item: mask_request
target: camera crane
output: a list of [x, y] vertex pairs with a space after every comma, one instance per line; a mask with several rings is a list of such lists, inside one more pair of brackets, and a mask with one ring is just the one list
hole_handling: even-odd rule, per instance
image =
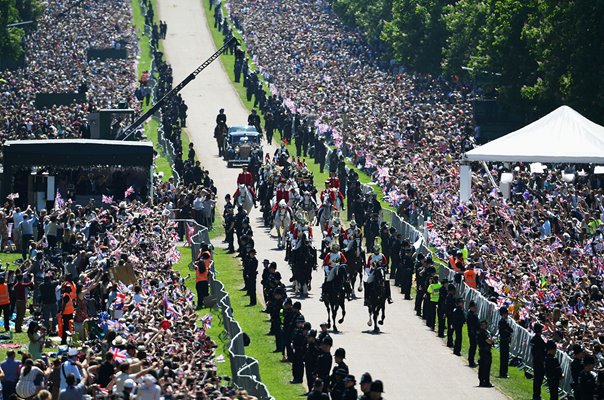
[[167, 93], [146, 112], [135, 120], [135, 121], [124, 130], [124, 138], [121, 140], [126, 140], [135, 130], [157, 111], [169, 100], [175, 96], [179, 92], [189, 83], [196, 78], [196, 76], [214, 61], [223, 53], [227, 50], [232, 43], [238, 39], [231, 37], [227, 42], [212, 55], [176, 86]]

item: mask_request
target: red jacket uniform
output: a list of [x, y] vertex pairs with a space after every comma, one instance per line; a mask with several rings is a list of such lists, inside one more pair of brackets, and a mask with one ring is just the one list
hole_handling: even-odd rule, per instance
[[237, 180], [237, 184], [243, 184], [251, 187], [253, 184], [253, 175], [248, 171], [244, 171], [240, 173], [239, 174]]

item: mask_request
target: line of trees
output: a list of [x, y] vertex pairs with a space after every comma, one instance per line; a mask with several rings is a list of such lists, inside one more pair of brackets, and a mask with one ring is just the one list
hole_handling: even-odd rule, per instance
[[26, 21], [34, 21], [43, 12], [43, 4], [38, 0], [0, 0], [0, 61], [10, 61], [18, 59], [23, 53], [22, 42], [27, 30], [32, 27], [9, 27], [8, 25], [19, 22]]
[[359, 26], [370, 41], [381, 40], [387, 49], [387, 56], [417, 71], [450, 75], [462, 75], [464, 66], [497, 77], [497, 97], [502, 103], [529, 108], [541, 114], [563, 104], [569, 105], [593, 120], [604, 124], [604, 1], [498, 0], [332, 0], [334, 10], [346, 24]]

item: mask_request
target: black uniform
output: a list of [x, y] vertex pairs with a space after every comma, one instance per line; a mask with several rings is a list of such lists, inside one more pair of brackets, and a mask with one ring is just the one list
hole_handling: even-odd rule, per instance
[[321, 379], [325, 382], [324, 389], [325, 392], [329, 389], [329, 379], [333, 361], [332, 356], [330, 352], [326, 352], [321, 350], [317, 358], [315, 373], [317, 377]]
[[351, 387], [350, 388], [346, 388], [344, 391], [341, 399], [344, 400], [357, 400], [358, 398], [358, 393], [356, 389], [357, 388]]
[[479, 320], [476, 314], [472, 311], [468, 311], [466, 319], [467, 321], [467, 326], [469, 342], [468, 361], [471, 367], [475, 366], [475, 357], [477, 345], [477, 335], [480, 329], [480, 325]]
[[247, 291], [247, 294], [250, 298], [250, 305], [256, 305], [257, 302], [256, 297], [256, 285], [258, 270], [258, 261], [255, 255], [247, 258], [245, 264], [244, 262], [243, 270], [245, 286]]
[[[456, 298], [454, 293], [448, 292], [445, 299], [444, 312], [446, 318], [447, 336], [447, 346], [453, 349], [453, 327], [452, 325], [453, 319], [452, 315], [455, 308], [455, 304]], [[439, 327], [439, 335], [440, 333], [440, 325]]]
[[558, 400], [559, 396], [559, 383], [563, 376], [561, 367], [559, 362], [557, 358], [553, 355], [547, 354], [545, 360], [545, 374], [547, 378], [549, 391], [550, 395], [550, 400]]
[[507, 377], [508, 371], [509, 357], [510, 345], [512, 337], [513, 330], [508, 321], [507, 317], [503, 318], [503, 317], [499, 320], [498, 326], [500, 341], [500, 358], [499, 377]]
[[545, 347], [545, 343], [543, 339], [540, 335], [535, 335], [530, 341], [531, 348], [531, 352], [533, 357], [533, 369], [534, 373], [533, 388], [533, 399], [541, 399], [541, 387], [543, 383], [545, 374], [545, 356], [546, 352]]
[[329, 396], [325, 393], [313, 390], [313, 391], [308, 394], [307, 399], [308, 400], [329, 400]]
[[451, 320], [450, 325], [454, 333], [454, 354], [461, 355], [462, 339], [462, 334], [463, 326], [466, 320], [464, 311], [463, 306], [456, 306], [451, 315]]
[[447, 308], [447, 303], [446, 301], [448, 297], [448, 293], [447, 288], [443, 285], [439, 290], [439, 300], [437, 305], [438, 331], [438, 337], [444, 337], [445, 326], [446, 322]]
[[307, 340], [302, 328], [296, 328], [293, 335], [292, 342], [293, 354], [292, 367], [292, 371], [293, 381], [297, 383], [302, 383], [304, 374], [304, 360], [307, 347]]
[[399, 274], [397, 274], [398, 280], [401, 286], [401, 290], [403, 295], [404, 295], [404, 299], [409, 300], [411, 299], [411, 292], [413, 276], [414, 268], [414, 251], [413, 247], [409, 246], [404, 246], [401, 251], [401, 257], [402, 263]]
[[596, 386], [596, 379], [594, 375], [591, 371], [586, 370], [582, 370], [578, 377], [578, 388], [579, 396], [576, 400], [590, 400], [594, 399], [594, 397]]
[[307, 386], [311, 389], [314, 382], [314, 377], [313, 375], [316, 370], [316, 366], [317, 360], [320, 350], [315, 339], [313, 342], [308, 341], [306, 351], [304, 355], [304, 363], [306, 376]]
[[485, 329], [479, 329], [477, 336], [477, 342], [479, 349], [479, 369], [478, 373], [480, 386], [491, 386], [490, 379], [490, 372], [492, 361], [492, 357], [491, 350], [492, 344], [490, 344], [486, 341], [491, 338], [489, 332]]

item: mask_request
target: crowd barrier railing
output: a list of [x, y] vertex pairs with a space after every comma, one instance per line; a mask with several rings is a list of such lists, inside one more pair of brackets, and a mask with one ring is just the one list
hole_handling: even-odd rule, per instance
[[[224, 330], [224, 336], [227, 340], [226, 349], [230, 360], [232, 381], [234, 385], [245, 390], [250, 394], [261, 400], [274, 400], [266, 386], [261, 381], [258, 360], [245, 354], [244, 333], [241, 327], [234, 317], [229, 295], [222, 282], [218, 279], [219, 271], [213, 263], [210, 273], [210, 294], [216, 298], [217, 305], [221, 311], [221, 317]], [[190, 243], [192, 258], [192, 265], [201, 249], [203, 243], [210, 244], [208, 229], [191, 219], [173, 219], [179, 226], [186, 230], [191, 230]]]
[[[498, 330], [498, 323], [500, 319], [497, 305], [487, 300], [478, 290], [474, 289], [464, 283], [457, 286], [457, 296], [462, 297], [467, 310], [470, 301], [476, 301], [479, 319], [488, 321], [489, 331], [493, 336], [497, 336]], [[530, 342], [533, 335], [527, 330], [514, 321], [510, 321], [513, 331], [512, 341], [510, 345], [510, 356], [520, 360], [520, 368], [530, 370], [532, 369], [532, 358]], [[405, 221], [393, 211], [386, 209], [382, 209], [379, 222], [386, 221], [400, 233], [406, 239], [415, 244], [421, 237], [422, 241], [417, 251], [423, 254], [430, 254], [431, 252], [422, 234], [417, 228]], [[573, 359], [566, 353], [558, 350], [557, 354], [564, 376], [559, 388], [565, 393], [571, 393], [571, 381], [570, 366]], [[450, 282], [454, 282], [456, 273], [443, 263], [437, 262], [439, 266], [439, 275], [441, 279], [447, 278]]]

